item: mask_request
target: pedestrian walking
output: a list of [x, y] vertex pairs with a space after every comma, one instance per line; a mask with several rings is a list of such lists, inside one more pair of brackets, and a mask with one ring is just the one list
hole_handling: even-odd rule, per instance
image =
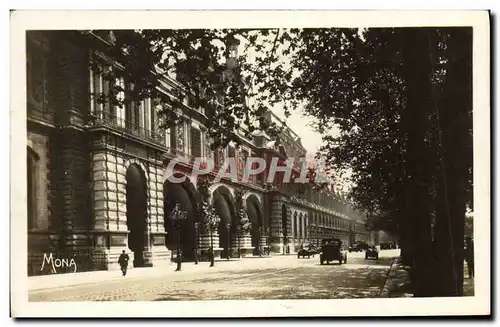
[[127, 272], [127, 270], [129, 258], [128, 253], [127, 255], [124, 249], [118, 260], [119, 265], [120, 265], [123, 276], [125, 276]]
[[469, 278], [473, 278], [474, 276], [474, 248], [473, 241], [471, 237], [466, 237], [466, 238], [465, 259], [467, 264]]
[[214, 252], [212, 247], [210, 247], [208, 251], [208, 254], [210, 263], [210, 267], [213, 267], [214, 265]]

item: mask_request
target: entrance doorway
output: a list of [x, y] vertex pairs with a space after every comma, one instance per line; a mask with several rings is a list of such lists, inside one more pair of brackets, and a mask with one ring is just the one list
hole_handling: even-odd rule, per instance
[[129, 249], [134, 253], [134, 258], [133, 267], [140, 267], [144, 266], [144, 251], [147, 247], [147, 184], [145, 174], [139, 166], [135, 164], [131, 164], [127, 170], [126, 175], [126, 199], [127, 221], [127, 225], [129, 233], [128, 240]]

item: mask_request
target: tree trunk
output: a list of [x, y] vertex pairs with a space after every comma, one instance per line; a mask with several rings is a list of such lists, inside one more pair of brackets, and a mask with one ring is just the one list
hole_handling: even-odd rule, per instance
[[429, 42], [426, 28], [409, 28], [401, 31], [403, 45], [402, 49], [403, 61], [403, 72], [406, 82], [406, 88], [407, 106], [402, 115], [404, 127], [407, 133], [406, 175], [408, 176], [407, 183], [407, 211], [409, 227], [411, 231], [411, 237], [409, 241], [410, 252], [413, 257], [412, 280], [415, 297], [433, 296], [433, 291], [432, 283], [433, 279], [431, 254], [432, 248], [430, 231], [431, 221], [431, 200], [430, 196], [432, 168], [429, 164], [431, 156], [424, 141], [429, 128], [429, 111], [431, 103], [431, 77], [432, 71], [430, 63], [427, 59], [429, 55]]
[[447, 45], [449, 65], [447, 71], [447, 77], [444, 86], [444, 96], [438, 106], [442, 146], [441, 153], [443, 161], [441, 169], [439, 210], [436, 223], [437, 233], [440, 243], [438, 254], [438, 260], [441, 264], [439, 273], [440, 279], [440, 296], [463, 296], [463, 269], [464, 253], [463, 249], [467, 192], [473, 158], [472, 139], [472, 28], [453, 28], [446, 30], [450, 36]]

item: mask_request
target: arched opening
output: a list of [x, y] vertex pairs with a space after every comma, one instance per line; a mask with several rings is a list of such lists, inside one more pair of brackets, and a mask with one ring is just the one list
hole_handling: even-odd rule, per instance
[[37, 200], [37, 169], [38, 165], [39, 157], [32, 149], [28, 147], [27, 150], [27, 220], [28, 230], [36, 228]]
[[129, 233], [128, 240], [129, 249], [134, 253], [134, 267], [139, 267], [144, 266], [144, 251], [147, 246], [147, 184], [144, 171], [136, 164], [131, 164], [126, 171], [126, 199], [127, 225]]
[[287, 208], [285, 204], [283, 204], [282, 207], [282, 225], [283, 235], [284, 251], [287, 251], [288, 247], [288, 225], [287, 212]]
[[254, 255], [258, 255], [259, 253], [263, 229], [262, 213], [260, 207], [260, 203], [255, 195], [251, 195], [246, 199], [247, 210], [247, 214], [252, 225], [251, 233], [252, 247], [254, 247], [253, 252]]
[[235, 222], [236, 224], [236, 215], [233, 203], [235, 203], [234, 199], [229, 190], [229, 189], [223, 186], [219, 186], [213, 193], [214, 208], [220, 218], [220, 222], [218, 230], [219, 236], [219, 245], [223, 250], [221, 253], [221, 257], [225, 258], [231, 255], [232, 250], [232, 239], [236, 229]]
[[294, 233], [294, 238], [298, 238], [298, 221], [297, 212], [295, 211], [293, 215], [293, 219]]
[[299, 219], [299, 238], [303, 239], [303, 217], [301, 212], [299, 215], [298, 221]]
[[309, 223], [308, 222], [308, 215], [306, 214], [304, 214], [304, 227], [305, 225], [304, 232], [304, 238], [308, 238], [309, 237], [308, 230], [310, 227]]
[[[193, 184], [187, 180], [182, 183], [171, 183], [167, 180], [164, 185], [164, 224], [167, 234], [166, 245], [169, 250], [176, 252], [180, 233], [180, 247], [183, 261], [190, 261], [194, 260], [194, 253], [196, 249], [196, 232], [194, 224], [198, 221], [196, 196]], [[186, 219], [176, 222], [173, 216], [173, 211], [177, 203], [182, 211], [186, 212]], [[177, 223], [180, 228], [179, 231], [176, 227]], [[181, 176], [174, 176], [178, 178]]]

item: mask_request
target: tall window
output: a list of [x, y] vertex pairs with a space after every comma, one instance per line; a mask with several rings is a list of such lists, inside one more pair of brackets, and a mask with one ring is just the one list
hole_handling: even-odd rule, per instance
[[195, 127], [191, 126], [190, 132], [191, 148], [191, 153], [193, 157], [201, 157], [202, 153], [201, 140], [201, 131]]
[[32, 109], [35, 108], [39, 110], [46, 110], [49, 102], [48, 80], [49, 66], [49, 60], [50, 54], [48, 41], [41, 38], [36, 38], [28, 33], [27, 40], [27, 92], [28, 108]]
[[117, 126], [117, 127], [130, 128], [130, 115], [129, 108], [124, 105], [120, 106], [117, 104], [112, 106], [109, 98], [115, 94], [117, 100], [124, 101], [127, 86], [122, 78], [117, 78], [110, 81], [107, 77], [111, 69], [115, 69], [111, 66], [101, 67], [98, 71], [90, 68], [89, 73], [89, 91], [91, 95], [90, 108], [90, 112], [100, 119]]
[[27, 150], [27, 215], [28, 229], [32, 229], [36, 227], [37, 213], [37, 174], [39, 157], [32, 149], [28, 147]]

